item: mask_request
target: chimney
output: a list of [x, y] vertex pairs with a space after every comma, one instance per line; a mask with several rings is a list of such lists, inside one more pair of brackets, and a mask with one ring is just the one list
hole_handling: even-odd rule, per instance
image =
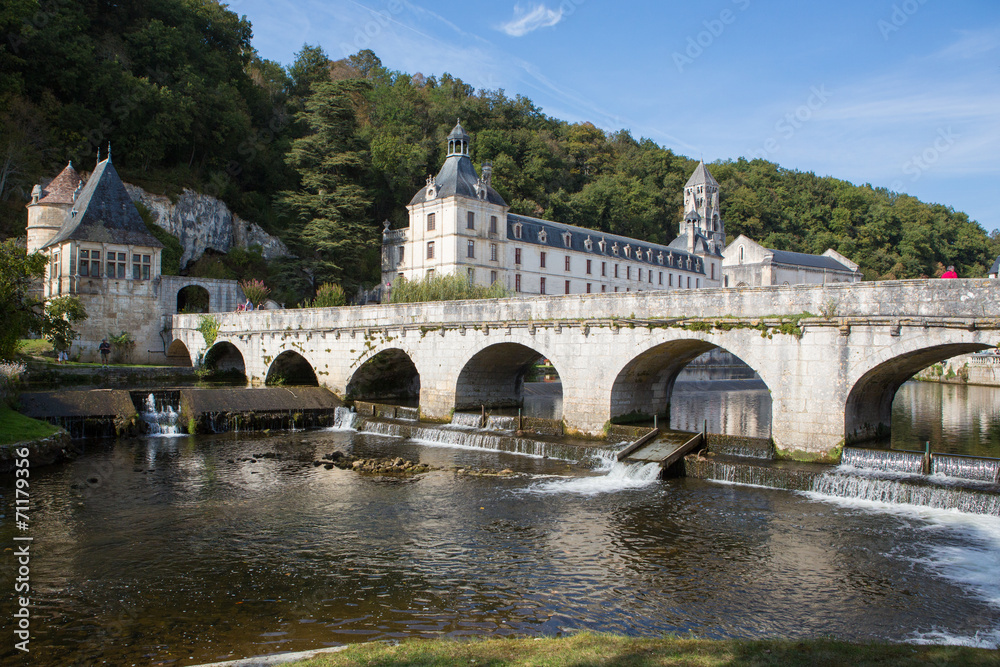
[[481, 179], [486, 186], [492, 187], [491, 181], [492, 177], [492, 162], [484, 162], [482, 168], [482, 175]]

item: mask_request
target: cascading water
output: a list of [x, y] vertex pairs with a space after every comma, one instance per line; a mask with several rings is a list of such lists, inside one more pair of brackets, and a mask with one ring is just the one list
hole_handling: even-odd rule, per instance
[[490, 431], [513, 431], [517, 430], [518, 424], [518, 418], [513, 416], [501, 415], [487, 415], [485, 426], [481, 426], [482, 420], [482, 415], [477, 413], [465, 413], [455, 412], [452, 417], [451, 424], [455, 426], [469, 428], [483, 428]]
[[335, 416], [334, 425], [330, 427], [330, 430], [356, 430], [354, 425], [357, 415], [354, 411], [349, 408], [343, 407], [337, 407], [335, 410]]
[[614, 452], [605, 451], [593, 456], [599, 462], [594, 470], [605, 474], [586, 477], [577, 477], [561, 479], [551, 479], [535, 483], [525, 489], [526, 493], [545, 494], [573, 493], [584, 495], [592, 495], [642, 487], [655, 483], [660, 477], [661, 469], [659, 463], [629, 462], [618, 462]]
[[1000, 483], [1000, 459], [935, 454], [933, 459], [932, 472], [936, 475], [940, 475], [996, 483]]
[[153, 392], [145, 398], [144, 408], [140, 416], [146, 426], [147, 431], [150, 435], [171, 436], [182, 435], [179, 423], [179, 405], [175, 405], [170, 399], [161, 397], [159, 402]]
[[923, 454], [918, 452], [884, 450], [862, 449], [845, 447], [841, 459], [841, 465], [862, 469], [889, 472], [920, 474], [923, 469]]

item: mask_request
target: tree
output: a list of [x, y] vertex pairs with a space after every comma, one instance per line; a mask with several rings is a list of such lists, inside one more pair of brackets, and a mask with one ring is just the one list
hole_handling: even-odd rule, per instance
[[37, 252], [27, 256], [22, 240], [8, 239], [0, 243], [0, 321], [4, 322], [0, 330], [0, 361], [13, 359], [19, 347], [19, 341], [30, 332], [41, 332], [47, 319], [40, 301], [31, 292], [32, 284], [44, 275], [46, 264], [46, 258]]
[[89, 317], [78, 297], [72, 296], [61, 296], [50, 299], [45, 303], [44, 310], [45, 317], [41, 332], [44, 338], [52, 343], [56, 352], [68, 351], [74, 339], [78, 338], [79, 334], [73, 329], [73, 325], [85, 320]]
[[301, 183], [299, 190], [282, 192], [282, 205], [295, 216], [286, 237], [292, 250], [309, 266], [315, 285], [330, 282], [339, 283], [351, 292], [363, 282], [377, 280], [377, 275], [369, 275], [363, 268], [370, 263], [367, 251], [377, 245], [377, 227], [366, 213], [371, 198], [365, 184], [369, 178], [369, 150], [356, 131], [355, 97], [369, 88], [367, 82], [356, 80], [317, 83], [299, 119], [310, 127], [310, 134], [294, 141], [287, 160], [300, 173]]

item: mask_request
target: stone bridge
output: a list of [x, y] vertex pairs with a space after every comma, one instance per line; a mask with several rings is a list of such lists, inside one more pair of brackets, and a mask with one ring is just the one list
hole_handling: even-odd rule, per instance
[[529, 297], [492, 300], [267, 311], [218, 315], [219, 333], [210, 347], [199, 329], [200, 315], [174, 315], [171, 351], [224, 368], [240, 368], [254, 385], [302, 374], [342, 396], [373, 398], [418, 397], [422, 419], [447, 420], [452, 410], [518, 404], [527, 370], [540, 358], [548, 358], [562, 380], [563, 416], [567, 431], [597, 436], [613, 418], [632, 413], [666, 415], [676, 375], [691, 361], [711, 348], [724, 348], [754, 369], [767, 386], [772, 398], [772, 437], [781, 455], [804, 460], [836, 458], [840, 445], [886, 434], [890, 428], [892, 399], [900, 385], [922, 368], [957, 355], [1000, 345], [1000, 280], [916, 280], [906, 281]]

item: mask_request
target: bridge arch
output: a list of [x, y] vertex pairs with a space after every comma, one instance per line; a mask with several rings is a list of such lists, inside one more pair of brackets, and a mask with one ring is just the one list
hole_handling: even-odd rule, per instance
[[[534, 364], [543, 358], [552, 358], [533, 347], [517, 342], [503, 342], [487, 345], [472, 355], [460, 370], [455, 387], [455, 410], [485, 407], [492, 408], [521, 406], [524, 398], [525, 380]], [[554, 372], [559, 373], [557, 366]]]
[[206, 368], [219, 372], [239, 373], [246, 377], [246, 364], [243, 352], [230, 341], [218, 341], [204, 353], [203, 364]]
[[211, 312], [211, 298], [209, 290], [203, 286], [195, 284], [190, 284], [183, 287], [177, 291], [176, 300], [176, 313], [206, 313]]
[[709, 351], [718, 349], [728, 352], [748, 366], [769, 386], [767, 381], [756, 367], [753, 358], [746, 358], [737, 351], [722, 347], [708, 340], [693, 338], [682, 338], [674, 340], [661, 341], [642, 351], [625, 363], [614, 378], [610, 395], [610, 415], [612, 419], [628, 415], [651, 418], [656, 415], [669, 421], [671, 400], [678, 375], [694, 360]]
[[265, 379], [265, 385], [273, 385], [277, 384], [318, 386], [319, 382], [313, 364], [300, 353], [290, 350], [284, 350], [273, 360], [268, 368]]
[[382, 400], [408, 400], [419, 399], [420, 391], [420, 376], [415, 364], [407, 352], [398, 348], [388, 348], [380, 351], [366, 360], [351, 376], [347, 384], [346, 391], [347, 397], [353, 399]]
[[845, 443], [853, 443], [888, 436], [891, 429], [892, 406], [895, 395], [902, 384], [924, 368], [952, 357], [988, 349], [990, 345], [973, 342], [965, 342], [923, 346], [918, 339], [905, 346], [911, 348], [879, 363], [865, 371], [851, 386], [845, 406]]
[[166, 352], [167, 361], [170, 366], [189, 367], [193, 365], [189, 349], [182, 340], [174, 339], [170, 344]]

